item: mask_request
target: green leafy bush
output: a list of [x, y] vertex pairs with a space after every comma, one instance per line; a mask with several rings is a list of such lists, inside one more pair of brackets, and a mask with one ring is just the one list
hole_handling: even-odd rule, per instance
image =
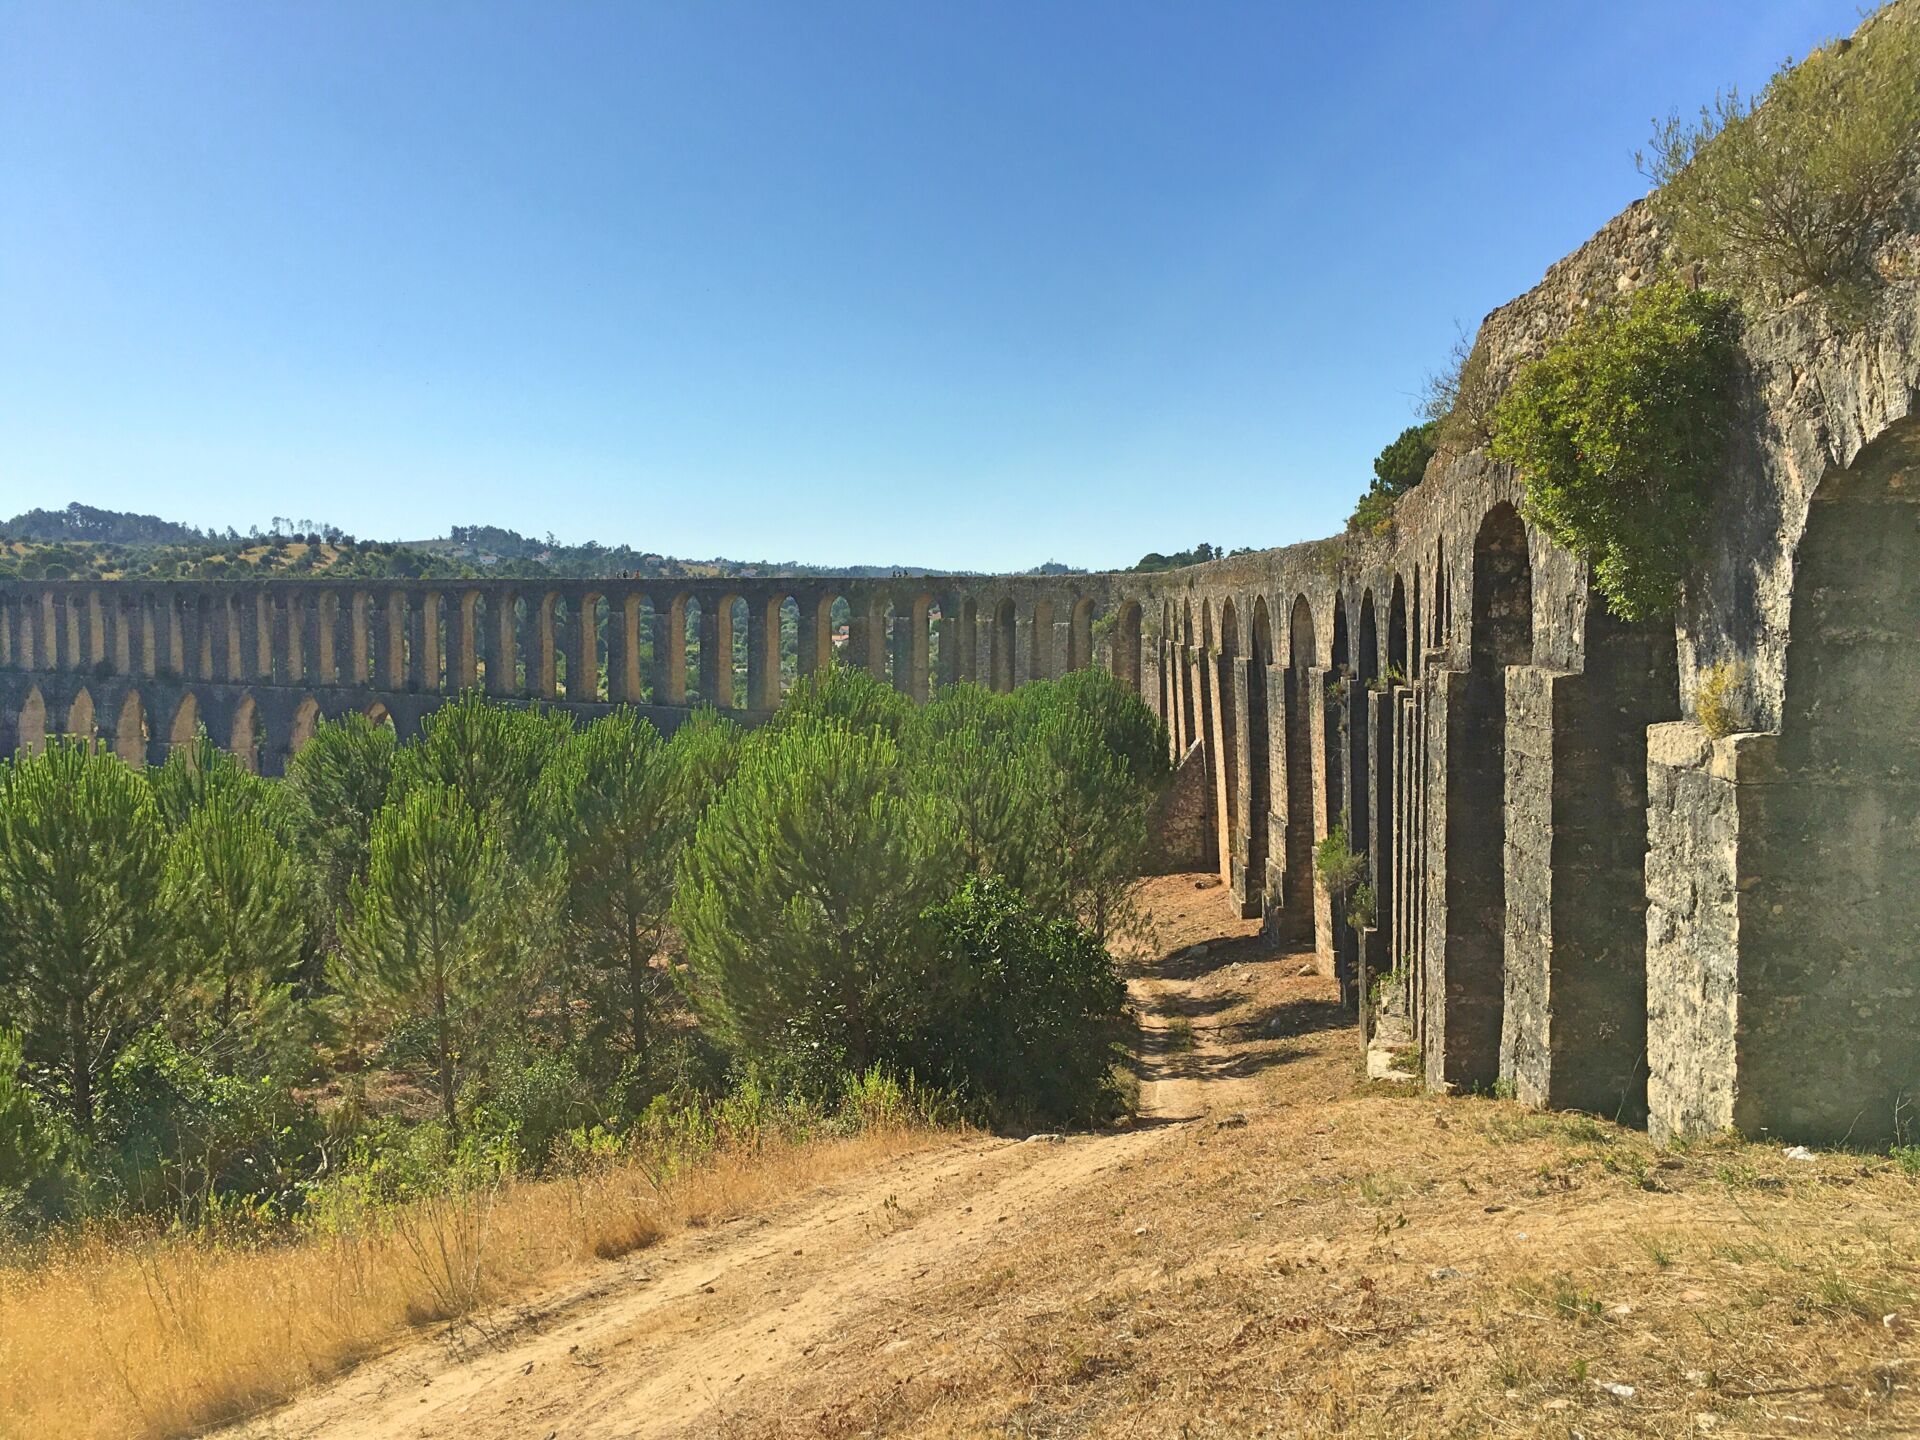
[[1119, 1097], [1112, 1072], [1129, 1017], [1126, 991], [1105, 948], [1082, 925], [1044, 917], [1002, 881], [975, 877], [955, 897], [929, 912], [936, 934], [928, 986], [918, 994], [917, 1017], [890, 1058], [897, 1068], [970, 1099], [994, 1125], [1091, 1123], [1115, 1114]]
[[1847, 291], [1871, 280], [1871, 246], [1876, 227], [1897, 205], [1909, 150], [1920, 131], [1920, 22], [1911, 9], [1887, 7], [1852, 39], [1835, 42], [1775, 75], [1755, 104], [1727, 91], [1690, 122], [1675, 116], [1657, 127], [1640, 167], [1659, 185], [1652, 204], [1669, 224], [1681, 253], [1704, 263], [1714, 279], [1760, 301], [1776, 301], [1813, 288]]
[[1492, 452], [1517, 467], [1525, 481], [1527, 512], [1551, 537], [1591, 565], [1596, 586], [1617, 616], [1631, 622], [1672, 612], [1709, 505], [1711, 484], [1723, 464], [1734, 408], [1736, 313], [1730, 297], [1665, 280], [1637, 291], [1625, 305], [1608, 307], [1585, 318], [1541, 359], [1522, 370], [1496, 410]]
[[1328, 835], [1316, 844], [1314, 858], [1315, 872], [1329, 895], [1336, 898], [1344, 897], [1359, 883], [1365, 868], [1365, 857], [1351, 850], [1343, 823], [1333, 827]]

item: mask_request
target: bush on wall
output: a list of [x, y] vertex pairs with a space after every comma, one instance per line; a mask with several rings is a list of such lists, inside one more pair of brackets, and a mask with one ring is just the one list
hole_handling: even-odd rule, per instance
[[1672, 612], [1710, 501], [1711, 483], [1724, 458], [1734, 407], [1736, 306], [1730, 297], [1665, 279], [1636, 292], [1627, 303], [1590, 314], [1542, 358], [1522, 370], [1495, 410], [1492, 453], [1516, 466], [1525, 481], [1528, 513], [1554, 540], [1590, 563], [1595, 583], [1615, 615], [1632, 622]]
[[1877, 224], [1898, 204], [1908, 150], [1920, 128], [1920, 10], [1889, 5], [1851, 40], [1836, 41], [1777, 74], [1754, 103], [1729, 90], [1691, 122], [1676, 116], [1657, 127], [1640, 167], [1660, 187], [1651, 203], [1670, 227], [1681, 254], [1704, 264], [1713, 280], [1764, 304], [1816, 288], [1842, 299], [1871, 280], [1871, 245]]

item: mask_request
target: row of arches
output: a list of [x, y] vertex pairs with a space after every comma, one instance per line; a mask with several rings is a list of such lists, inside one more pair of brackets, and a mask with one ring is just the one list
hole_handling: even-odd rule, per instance
[[[1623, 627], [1589, 595], [1580, 654], [1585, 668], [1552, 669], [1539, 664], [1532, 546], [1535, 544], [1514, 505], [1492, 503], [1467, 539], [1441, 538], [1405, 570], [1389, 570], [1374, 585], [1336, 585], [1327, 579], [1272, 595], [1198, 593], [1163, 600], [1160, 612], [1158, 700], [1177, 760], [1200, 748], [1218, 835], [1215, 860], [1250, 913], [1313, 947], [1366, 1020], [1379, 993], [1413, 1030], [1438, 1085], [1490, 1086], [1500, 1077], [1547, 1095], [1611, 1096], [1610, 1111], [1645, 1108], [1644, 960], [1622, 959], [1620, 944], [1565, 888], [1553, 889], [1556, 836], [1593, 836], [1581, 843], [1606, 853], [1591, 882], [1642, 946], [1646, 726], [1679, 714], [1672, 627]], [[1362, 891], [1332, 897], [1315, 881], [1314, 848], [1337, 835], [1360, 858]], [[1576, 1042], [1548, 996], [1548, 956], [1559, 956], [1563, 997], [1574, 992], [1609, 1017]], [[1455, 559], [1464, 567], [1459, 624], [1454, 615]], [[1564, 988], [1567, 971], [1581, 970], [1584, 992]], [[1593, 979], [1608, 972], [1640, 976], [1623, 984]]]
[[[0, 667], [237, 684], [368, 688], [395, 692], [450, 693], [478, 685], [493, 694], [571, 703], [704, 704], [745, 712], [770, 710], [801, 676], [834, 663], [858, 665], [921, 700], [936, 683], [972, 680], [1002, 689], [1094, 664], [1097, 603], [1092, 597], [996, 599], [984, 614], [976, 597], [907, 590], [853, 591], [834, 586], [676, 591], [529, 588], [506, 585], [348, 590], [287, 583], [279, 586], [120, 595], [109, 585], [0, 594]], [[1140, 666], [1139, 606], [1130, 602], [1112, 617], [1114, 663], [1136, 685]]]

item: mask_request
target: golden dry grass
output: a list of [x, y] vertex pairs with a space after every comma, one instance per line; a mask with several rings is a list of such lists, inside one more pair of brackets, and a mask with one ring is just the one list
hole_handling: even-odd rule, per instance
[[726, 1150], [657, 1184], [635, 1163], [550, 1181], [505, 1184], [487, 1191], [399, 1207], [357, 1232], [251, 1246], [168, 1237], [95, 1234], [70, 1237], [39, 1263], [0, 1270], [0, 1434], [11, 1440], [99, 1440], [182, 1435], [256, 1412], [388, 1345], [407, 1332], [525, 1293], [584, 1265], [636, 1250], [682, 1227], [719, 1223], [937, 1142], [932, 1131], [902, 1125], [877, 1127], [852, 1138], [768, 1143], [755, 1150]]
[[846, 1324], [833, 1352], [733, 1408], [719, 1431], [730, 1440], [842, 1437], [1271, 1437], [1833, 1435], [1920, 1434], [1920, 1179], [1884, 1157], [1832, 1153], [1797, 1159], [1778, 1146], [1726, 1139], [1663, 1151], [1642, 1133], [1585, 1115], [1536, 1113], [1508, 1100], [1434, 1097], [1364, 1080], [1353, 1031], [1333, 1013], [1331, 983], [1237, 932], [1196, 963], [1179, 956], [1148, 968], [1169, 1007], [1195, 1016], [1196, 1051], [1163, 1059], [1175, 1072], [1234, 1077], [1224, 1105], [1200, 1097], [1204, 1119], [1168, 1129], [1154, 1148], [1036, 1206], [993, 1257]]

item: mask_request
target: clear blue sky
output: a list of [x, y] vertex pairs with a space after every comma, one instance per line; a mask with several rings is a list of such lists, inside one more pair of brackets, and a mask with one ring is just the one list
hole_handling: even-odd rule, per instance
[[871, 3], [89, 3], [0, 0], [0, 514], [77, 499], [223, 527], [310, 516], [374, 538], [416, 538], [472, 521], [698, 556], [1018, 569], [1052, 558], [1100, 569], [1197, 542], [1269, 546], [1333, 532], [1451, 342], [1645, 189], [1631, 162], [1653, 116], [1765, 78], [1782, 58], [1858, 23], [1853, 0], [1465, 0], [1339, 5], [875, 0]]

